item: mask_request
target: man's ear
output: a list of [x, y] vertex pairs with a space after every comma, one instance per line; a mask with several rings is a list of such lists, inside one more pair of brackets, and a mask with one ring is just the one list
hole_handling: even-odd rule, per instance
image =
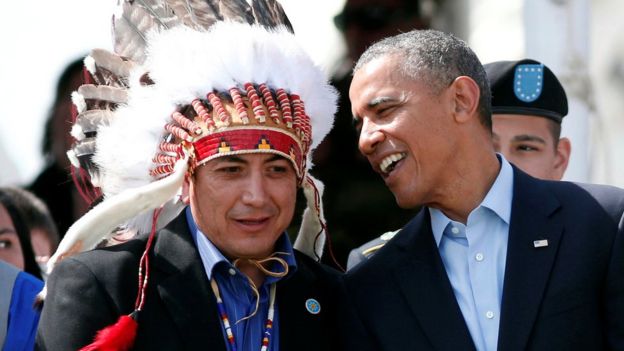
[[451, 97], [455, 103], [454, 114], [455, 112], [455, 120], [459, 123], [464, 123], [476, 117], [476, 111], [478, 107], [480, 96], [480, 90], [478, 85], [472, 78], [465, 76], [460, 76], [454, 80], [450, 87], [453, 95]]
[[571, 143], [569, 139], [564, 137], [560, 139], [557, 145], [556, 149], [556, 153], [555, 162], [553, 166], [553, 179], [557, 180], [561, 180], [566, 170], [568, 165], [571, 152]]
[[189, 205], [190, 201], [190, 183], [192, 180], [192, 176], [188, 174], [185, 177], [182, 187], [181, 199], [184, 204]]

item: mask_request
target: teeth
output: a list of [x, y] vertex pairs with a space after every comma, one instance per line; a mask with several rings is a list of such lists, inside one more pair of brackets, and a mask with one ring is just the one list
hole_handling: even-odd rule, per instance
[[380, 169], [383, 173], [387, 173], [391, 171], [393, 169], [393, 165], [397, 162], [405, 158], [406, 154], [404, 153], [397, 153], [386, 157], [381, 161], [380, 165]]

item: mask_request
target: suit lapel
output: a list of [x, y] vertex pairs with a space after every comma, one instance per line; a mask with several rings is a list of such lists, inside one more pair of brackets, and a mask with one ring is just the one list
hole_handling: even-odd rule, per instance
[[[292, 276], [286, 279], [282, 279], [278, 284], [277, 293], [277, 299], [279, 315], [279, 327], [280, 349], [287, 350], [295, 350], [303, 348], [307, 349], [325, 349], [326, 345], [320, 345], [316, 343], [327, 336], [322, 334], [322, 326], [323, 314], [328, 313], [330, 310], [317, 289], [319, 286], [306, 278], [305, 266], [298, 261], [297, 272]], [[305, 309], [307, 298], [313, 298], [321, 304], [321, 312], [318, 314], [307, 313]], [[308, 340], [305, 344], [305, 348], [302, 344], [302, 340]], [[323, 335], [319, 339], [314, 336]]]
[[537, 314], [558, 248], [562, 232], [562, 222], [552, 215], [560, 206], [558, 200], [550, 193], [545, 184], [528, 176], [514, 167], [514, 189], [505, 273], [499, 332], [498, 350], [524, 350]]
[[396, 282], [423, 330], [427, 335], [435, 349], [442, 349], [467, 350], [475, 348], [457, 302], [433, 237], [428, 210], [422, 210], [397, 236], [395, 241], [399, 248], [399, 255], [395, 273]]
[[208, 280], [201, 259], [190, 234], [184, 213], [176, 219], [165, 229], [159, 232], [154, 249], [154, 266], [159, 272], [163, 272], [163, 278], [157, 282], [157, 289], [160, 296], [189, 349], [208, 348], [212, 350], [226, 350], [215, 299], [209, 285]]

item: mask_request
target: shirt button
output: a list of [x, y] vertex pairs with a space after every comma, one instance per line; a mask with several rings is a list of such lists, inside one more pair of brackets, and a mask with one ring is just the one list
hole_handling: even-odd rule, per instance
[[486, 318], [491, 319], [495, 318], [494, 317], [494, 312], [490, 311], [487, 311], [485, 315], [486, 315]]
[[484, 255], [481, 253], [477, 253], [475, 256], [476, 261], [480, 262], [484, 260]]
[[452, 234], [457, 235], [461, 232], [460, 231], [459, 228], [453, 226], [451, 229]]
[[232, 276], [236, 275], [236, 270], [233, 268], [229, 268], [228, 273]]

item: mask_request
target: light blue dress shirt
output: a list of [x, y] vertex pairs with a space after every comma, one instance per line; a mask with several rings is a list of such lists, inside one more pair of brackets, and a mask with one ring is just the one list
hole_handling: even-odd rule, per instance
[[[279, 256], [286, 261], [289, 267], [289, 274], [284, 278], [267, 277], [262, 286], [258, 287], [260, 302], [257, 312], [253, 317], [243, 320], [255, 310], [256, 297], [251, 288], [247, 277], [238, 270], [208, 239], [198, 228], [193, 218], [189, 207], [186, 208], [186, 216], [189, 227], [196, 244], [209, 280], [214, 278], [217, 282], [227, 315], [233, 332], [237, 350], [242, 351], [256, 351], [260, 349], [267, 318], [269, 303], [269, 295], [270, 285], [293, 274], [296, 270], [296, 265], [293, 248], [285, 232], [276, 243], [276, 252], [284, 252], [288, 254]], [[273, 324], [273, 330], [270, 340], [269, 351], [279, 351], [279, 313], [276, 305]], [[221, 325], [227, 349], [230, 349], [222, 322]]]
[[502, 167], [495, 181], [480, 205], [469, 214], [466, 225], [451, 220], [438, 209], [430, 209], [432, 229], [441, 257], [458, 303], [477, 350], [496, 350], [497, 346], [502, 296], [513, 191], [513, 168], [502, 155], [498, 155]]

